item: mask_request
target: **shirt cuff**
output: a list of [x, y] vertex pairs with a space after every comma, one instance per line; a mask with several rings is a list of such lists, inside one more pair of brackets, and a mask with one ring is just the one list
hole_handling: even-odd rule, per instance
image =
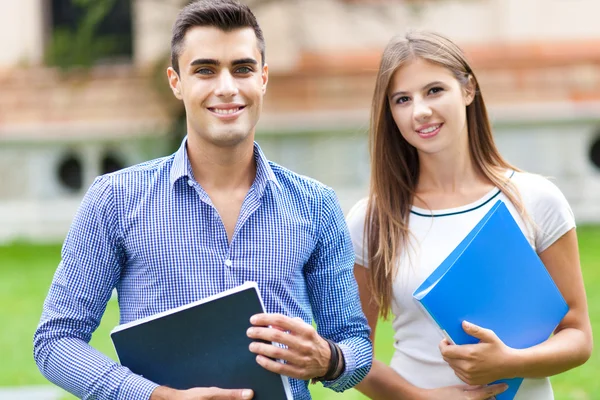
[[132, 373], [122, 382], [118, 395], [118, 400], [149, 400], [152, 393], [159, 385], [141, 376]]
[[345, 368], [343, 373], [337, 378], [333, 380], [329, 381], [324, 381], [322, 382], [324, 386], [333, 390], [337, 392], [340, 392], [350, 388], [356, 385], [360, 380], [356, 382], [352, 382], [353, 378], [355, 378], [356, 366], [356, 359], [353, 351], [350, 347], [343, 343], [337, 343], [341, 351], [342, 351], [345, 363]]

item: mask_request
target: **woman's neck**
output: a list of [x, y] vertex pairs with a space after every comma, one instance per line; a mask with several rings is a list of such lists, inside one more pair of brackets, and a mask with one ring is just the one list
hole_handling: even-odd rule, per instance
[[464, 154], [419, 154], [419, 175], [414, 205], [422, 208], [437, 209], [453, 208], [471, 203], [481, 198], [494, 187], [491, 181], [480, 172], [473, 161], [467, 149]]

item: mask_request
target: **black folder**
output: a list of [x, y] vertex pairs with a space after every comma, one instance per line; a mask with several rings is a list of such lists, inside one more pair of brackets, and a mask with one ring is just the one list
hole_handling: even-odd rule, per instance
[[293, 400], [287, 377], [268, 371], [256, 363], [256, 354], [249, 351], [249, 346], [252, 341], [245, 333], [251, 325], [249, 320], [252, 315], [265, 311], [256, 282], [246, 282], [245, 284], [199, 301], [142, 319], [118, 326], [111, 331], [111, 337], [121, 364], [133, 372], [161, 385], [177, 389], [187, 389], [195, 387], [218, 387], [226, 389], [254, 389], [254, 400]]

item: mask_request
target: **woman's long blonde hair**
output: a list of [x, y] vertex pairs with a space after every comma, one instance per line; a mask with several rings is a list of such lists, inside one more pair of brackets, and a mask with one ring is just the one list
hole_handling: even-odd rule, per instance
[[372, 105], [369, 138], [371, 166], [370, 193], [366, 212], [365, 237], [367, 242], [370, 288], [381, 315], [385, 318], [389, 315], [392, 297], [392, 284], [397, 272], [399, 256], [408, 242], [408, 223], [410, 210], [413, 203], [419, 172], [417, 150], [404, 139], [393, 119], [388, 98], [389, 84], [394, 74], [401, 66], [414, 59], [422, 59], [448, 68], [465, 88], [470, 81], [475, 91], [474, 100], [466, 107], [469, 149], [473, 162], [477, 169], [506, 195], [522, 214], [522, 205], [515, 187], [500, 171], [507, 169], [517, 170], [501, 156], [495, 145], [484, 101], [476, 78], [460, 48], [444, 36], [435, 33], [422, 31], [394, 37], [384, 50], [377, 76]]

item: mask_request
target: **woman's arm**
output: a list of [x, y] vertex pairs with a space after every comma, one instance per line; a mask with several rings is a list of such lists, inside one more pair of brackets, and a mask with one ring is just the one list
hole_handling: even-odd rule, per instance
[[[374, 359], [373, 364], [369, 373], [356, 387], [360, 392], [372, 399], [417, 399], [421, 398], [420, 389], [410, 384], [405, 380], [390, 367], [379, 361]], [[373, 353], [374, 351], [375, 335], [379, 313], [379, 308], [375, 302], [368, 287], [368, 269], [355, 263], [354, 270], [355, 277], [358, 284], [361, 303], [366, 317], [371, 330], [370, 338], [373, 344]]]
[[593, 344], [592, 331], [588, 313], [588, 309], [584, 284], [581, 271], [576, 230], [572, 229], [541, 253], [540, 257], [563, 296], [569, 307], [569, 311], [556, 329], [552, 337], [539, 345], [516, 352], [517, 369], [515, 375], [525, 377], [542, 377], [551, 376], [569, 370], [585, 363], [591, 355]]
[[[355, 388], [371, 399], [378, 400], [480, 400], [487, 399], [506, 390], [506, 385], [493, 385], [485, 387], [473, 387], [466, 385], [460, 385], [429, 390], [416, 387], [408, 382], [392, 368], [378, 360], [374, 360], [370, 372]], [[379, 310], [368, 288], [367, 277], [368, 269], [355, 263], [354, 271], [356, 280], [358, 284], [361, 303], [371, 329], [371, 340], [374, 346], [375, 333], [379, 314]]]
[[591, 355], [593, 342], [586, 297], [580, 265], [576, 232], [573, 228], [541, 253], [540, 257], [569, 306], [569, 311], [556, 329], [554, 335], [543, 343], [526, 349], [518, 350], [510, 348], [502, 343], [492, 331], [474, 326], [465, 326], [465, 331], [481, 340], [477, 345], [454, 346], [442, 341], [440, 348], [445, 359], [463, 381], [472, 384], [483, 384], [504, 378], [520, 377], [535, 378], [551, 376], [568, 370], [583, 364]]

